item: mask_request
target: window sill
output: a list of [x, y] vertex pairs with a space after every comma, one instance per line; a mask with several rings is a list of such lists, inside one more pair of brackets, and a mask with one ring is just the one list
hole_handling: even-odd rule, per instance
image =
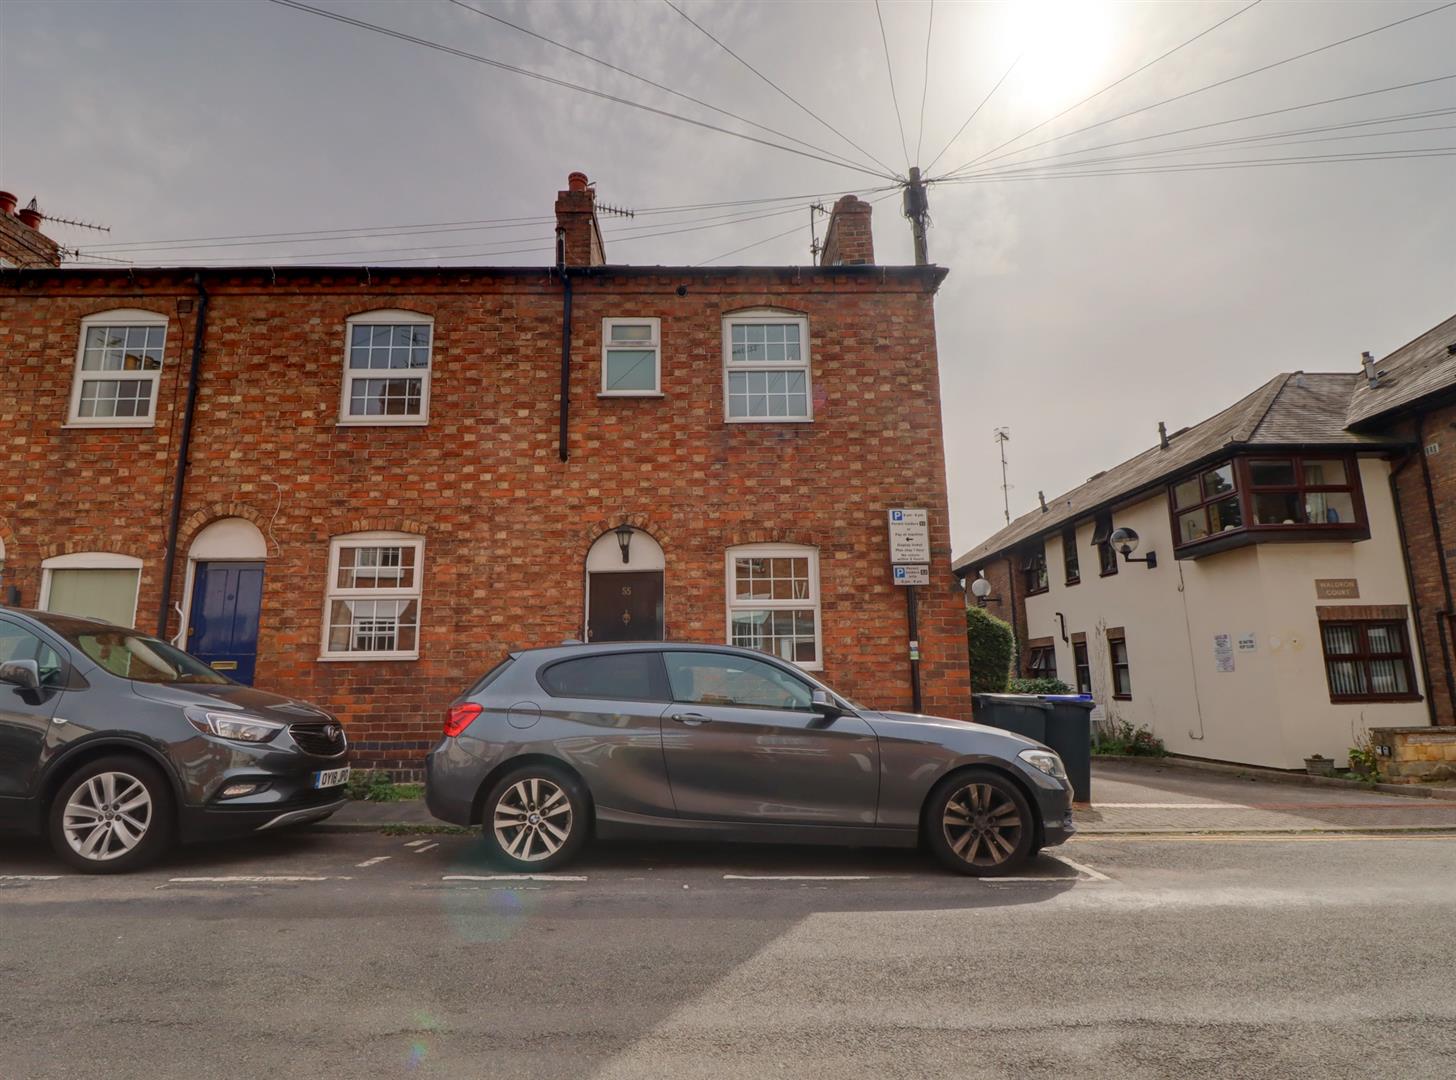
[[1077, 585], [1081, 583], [1081, 578], [1079, 577], [1067, 579], [1064, 583], [1064, 586], [1069, 588]]
[[1131, 694], [1113, 694], [1111, 699], [1118, 701], [1131, 701], [1133, 698]]
[[339, 419], [336, 423], [336, 427], [344, 428], [367, 427], [421, 427], [428, 426], [428, 417], [422, 418], [394, 419], [387, 420], [363, 419]]
[[413, 653], [365, 653], [345, 655], [322, 655], [317, 658], [318, 662], [324, 663], [349, 662], [379, 662], [418, 661], [420, 657], [418, 652]]
[[62, 425], [62, 430], [72, 430], [140, 429], [157, 427], [154, 419], [148, 419], [143, 421], [102, 421], [70, 420]]
[[1099, 573], [1099, 577], [1104, 578], [1118, 575], [1119, 571], [1116, 569], [1106, 571], [1102, 571]]
[[730, 424], [808, 424], [813, 422], [813, 416], [803, 417], [725, 417], [724, 422]]
[[1024, 591], [1024, 598], [1029, 598], [1046, 594], [1050, 591], [1049, 586], [1033, 590]]
[[1408, 695], [1356, 695], [1352, 696], [1330, 697], [1330, 704], [1335, 705], [1366, 704], [1385, 704], [1418, 703], [1425, 700], [1421, 694], [1410, 694]]
[[596, 396], [600, 399], [623, 398], [666, 398], [666, 394], [659, 391], [601, 391]]

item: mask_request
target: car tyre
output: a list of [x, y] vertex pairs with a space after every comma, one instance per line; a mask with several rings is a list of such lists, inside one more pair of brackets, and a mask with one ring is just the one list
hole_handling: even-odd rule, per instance
[[114, 755], [89, 762], [67, 777], [60, 785], [47, 809], [48, 839], [57, 856], [72, 867], [85, 873], [106, 874], [130, 872], [150, 864], [172, 845], [174, 826], [173, 794], [168, 780], [154, 764], [130, 755]]
[[500, 865], [520, 872], [548, 872], [571, 862], [586, 841], [590, 825], [590, 803], [585, 789], [578, 778], [564, 768], [543, 763], [526, 765], [509, 771], [492, 786], [482, 805], [482, 834], [491, 858]]
[[1008, 874], [1025, 864], [1035, 848], [1036, 822], [1028, 800], [1014, 781], [990, 769], [966, 769], [941, 780], [927, 801], [923, 826], [925, 840], [938, 860], [952, 871], [972, 876], [991, 877]]

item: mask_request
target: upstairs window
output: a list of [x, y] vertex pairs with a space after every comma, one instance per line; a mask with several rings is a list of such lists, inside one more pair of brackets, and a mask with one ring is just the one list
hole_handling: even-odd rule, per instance
[[1248, 461], [1249, 481], [1253, 504], [1253, 523], [1262, 526], [1315, 525], [1349, 525], [1357, 523], [1354, 495], [1346, 462], [1340, 459], [1296, 458], [1255, 458]]
[[71, 425], [105, 427], [140, 427], [153, 426], [164, 354], [168, 317], [153, 312], [126, 310], [97, 314], [83, 319], [68, 420]]
[[423, 540], [406, 534], [386, 533], [364, 533], [335, 538], [331, 544], [322, 659], [413, 659], [418, 657]]
[[1233, 462], [1226, 462], [1188, 478], [1174, 485], [1173, 494], [1179, 544], [1190, 543], [1212, 534], [1241, 528], [1245, 522], [1237, 489]]
[[346, 350], [340, 423], [354, 425], [422, 425], [428, 421], [433, 321], [427, 316], [405, 311], [379, 311], [352, 317], [346, 322]]
[[1061, 542], [1064, 566], [1065, 584], [1071, 586], [1080, 583], [1080, 573], [1079, 554], [1076, 547], [1076, 530], [1074, 526], [1064, 530], [1061, 537]]
[[602, 396], [658, 396], [661, 392], [660, 370], [661, 366], [660, 320], [656, 318], [605, 318], [603, 322]]
[[1100, 576], [1110, 576], [1118, 573], [1117, 553], [1109, 540], [1114, 530], [1110, 512], [1096, 516], [1092, 544], [1097, 548]]
[[724, 318], [724, 376], [725, 418], [731, 422], [776, 422], [807, 421], [812, 419], [808, 321], [803, 317], [766, 313], [750, 313]]
[[1021, 567], [1023, 584], [1025, 595], [1030, 596], [1045, 592], [1049, 589], [1049, 578], [1044, 545], [1023, 551], [1021, 558]]
[[822, 667], [819, 616], [818, 554], [814, 548], [788, 545], [746, 545], [728, 550], [728, 644], [757, 649], [812, 670]]

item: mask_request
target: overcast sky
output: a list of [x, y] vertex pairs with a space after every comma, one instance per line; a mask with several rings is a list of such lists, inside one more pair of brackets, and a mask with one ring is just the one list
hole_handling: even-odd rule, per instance
[[[108, 245], [327, 229], [338, 233], [316, 241], [127, 251], [136, 262], [307, 261], [540, 264], [550, 261], [551, 201], [572, 168], [589, 173], [603, 202], [641, 209], [883, 188], [878, 166], [741, 65], [661, 1], [470, 3], [567, 44], [836, 155], [865, 162], [869, 173], [759, 145], [260, 0], [156, 3], [0, 0], [0, 185], [54, 215], [109, 223], [109, 236], [51, 225], [60, 242], [100, 252]], [[1040, 175], [932, 187], [931, 259], [952, 269], [937, 304], [954, 546], [959, 553], [1001, 527], [1001, 479], [992, 430], [1008, 426], [1012, 516], [1152, 444], [1160, 418], [1173, 430], [1208, 416], [1282, 370], [1356, 370], [1362, 348], [1383, 355], [1456, 311], [1456, 156], [1130, 174], [1128, 168], [1456, 146], [1456, 112], [1317, 133], [1310, 128], [1456, 108], [1455, 79], [1086, 154], [1091, 159], [1298, 129], [1305, 134], [1083, 168], [1113, 175], [1065, 176], [1065, 161], [1039, 163]], [[935, 3], [925, 88], [928, 1], [881, 3], [909, 157], [927, 167], [1015, 59], [1010, 75], [927, 175], [938, 176], [980, 156], [1243, 8], [1246, 3]], [[679, 0], [679, 6], [775, 83], [897, 174], [907, 170], [873, 2], [740, 3]], [[1456, 6], [1401, 26], [1030, 150], [984, 168], [1456, 73]], [[1434, 7], [1441, 2], [1263, 2], [1157, 64], [997, 153], [1007, 153]], [[443, 0], [309, 3], [781, 144], [787, 141], [633, 81]], [[688, 265], [794, 229], [720, 263], [808, 263], [808, 213], [805, 199], [608, 220], [608, 261]], [[893, 196], [874, 213], [877, 262], [912, 262], [909, 230]], [[492, 228], [357, 238], [355, 228], [512, 218], [541, 219]]]

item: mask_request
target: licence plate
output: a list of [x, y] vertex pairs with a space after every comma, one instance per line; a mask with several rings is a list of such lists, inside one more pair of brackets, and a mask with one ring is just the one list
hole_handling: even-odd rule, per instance
[[314, 788], [321, 789], [343, 785], [348, 782], [351, 772], [349, 767], [325, 770], [314, 773], [313, 780]]

